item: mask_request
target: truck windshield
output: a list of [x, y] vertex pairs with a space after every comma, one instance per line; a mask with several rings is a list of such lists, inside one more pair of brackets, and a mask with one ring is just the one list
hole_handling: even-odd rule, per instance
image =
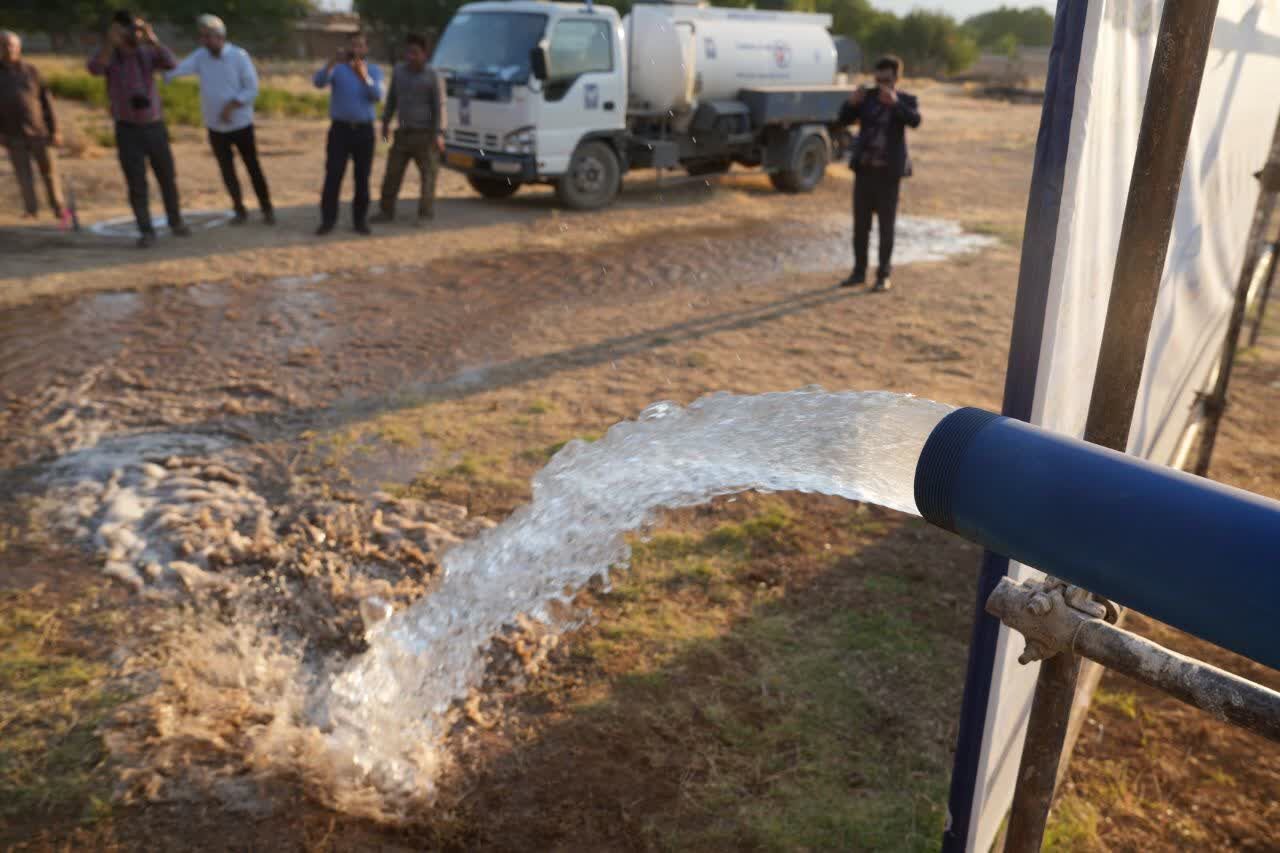
[[454, 16], [440, 40], [433, 57], [432, 66], [455, 75], [492, 77], [511, 82], [527, 82], [530, 75], [530, 52], [543, 36], [547, 19], [544, 14], [503, 12], [463, 13]]

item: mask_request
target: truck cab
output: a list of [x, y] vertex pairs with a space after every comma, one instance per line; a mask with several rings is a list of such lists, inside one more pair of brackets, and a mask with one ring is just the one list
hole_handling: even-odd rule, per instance
[[465, 173], [472, 187], [488, 198], [503, 198], [513, 194], [525, 183], [553, 183], [563, 204], [578, 209], [591, 209], [609, 203], [617, 193], [626, 164], [626, 106], [627, 92], [625, 42], [617, 12], [610, 7], [517, 0], [510, 2], [481, 2], [464, 5], [454, 16], [439, 41], [431, 64], [446, 77], [448, 122], [444, 165]]

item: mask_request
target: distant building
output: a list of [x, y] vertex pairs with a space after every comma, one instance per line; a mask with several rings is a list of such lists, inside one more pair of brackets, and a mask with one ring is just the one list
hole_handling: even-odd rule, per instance
[[961, 74], [956, 79], [979, 81], [991, 84], [1022, 86], [1043, 84], [1047, 77], [1050, 49], [1046, 47], [1020, 47], [1013, 56], [997, 53], [983, 53], [971, 67]]
[[[290, 56], [300, 59], [327, 59], [335, 54], [339, 48], [345, 47], [350, 34], [362, 30], [360, 16], [353, 12], [319, 12], [307, 16], [293, 24], [287, 50]], [[385, 36], [377, 32], [366, 31], [372, 56], [384, 60], [391, 56]]]

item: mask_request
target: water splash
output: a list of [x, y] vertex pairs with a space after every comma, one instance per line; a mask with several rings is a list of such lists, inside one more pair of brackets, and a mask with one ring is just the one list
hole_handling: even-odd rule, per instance
[[630, 553], [623, 535], [648, 523], [657, 509], [696, 505], [716, 496], [750, 490], [815, 492], [870, 502], [916, 514], [912, 485], [916, 459], [930, 431], [953, 407], [889, 392], [839, 393], [806, 390], [750, 396], [715, 394], [684, 408], [674, 403], [655, 403], [635, 421], [617, 424], [598, 443], [570, 442], [533, 481], [533, 500], [498, 527], [448, 553], [438, 588], [423, 600], [370, 628], [370, 649], [312, 698], [312, 716], [327, 734], [330, 756], [348, 779], [376, 789], [391, 802], [430, 799], [444, 760], [440, 746], [448, 708], [480, 681], [486, 645], [521, 613], [541, 621], [554, 621], [554, 609], [590, 579], [626, 562]]

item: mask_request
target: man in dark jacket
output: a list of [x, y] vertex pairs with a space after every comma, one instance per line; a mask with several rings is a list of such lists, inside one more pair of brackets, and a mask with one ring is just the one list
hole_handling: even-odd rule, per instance
[[853, 148], [851, 167], [856, 174], [853, 198], [854, 230], [853, 244], [855, 260], [853, 271], [841, 284], [850, 287], [866, 283], [869, 237], [872, 213], [877, 214], [879, 223], [879, 260], [874, 291], [890, 290], [891, 262], [900, 180], [913, 174], [907, 147], [905, 129], [919, 127], [921, 120], [917, 98], [895, 89], [902, 72], [902, 61], [894, 56], [884, 56], [875, 65], [875, 87], [858, 87], [842, 109], [839, 120], [841, 124], [860, 124]]
[[6, 147], [22, 194], [26, 216], [33, 217], [37, 214], [37, 201], [32, 163], [36, 166], [43, 180], [50, 205], [56, 218], [64, 219], [65, 211], [54, 148], [62, 143], [50, 92], [36, 68], [22, 60], [22, 42], [16, 33], [0, 30], [0, 146]]

